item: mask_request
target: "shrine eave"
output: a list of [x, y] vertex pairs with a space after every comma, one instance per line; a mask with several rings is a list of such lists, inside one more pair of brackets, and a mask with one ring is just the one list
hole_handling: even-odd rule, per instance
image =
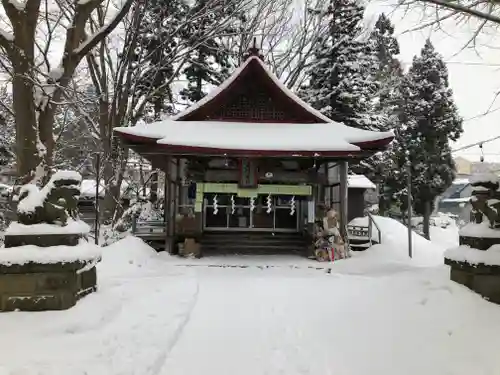
[[364, 158], [376, 152], [384, 150], [394, 137], [391, 131], [383, 133], [366, 131], [352, 128], [337, 123], [307, 124], [280, 124], [176, 121], [168, 120], [163, 122], [140, 126], [115, 129], [116, 134], [130, 147], [140, 154], [157, 154], [184, 156], [219, 156], [223, 155], [241, 157], [271, 157], [294, 158], [306, 157], [327, 158]]

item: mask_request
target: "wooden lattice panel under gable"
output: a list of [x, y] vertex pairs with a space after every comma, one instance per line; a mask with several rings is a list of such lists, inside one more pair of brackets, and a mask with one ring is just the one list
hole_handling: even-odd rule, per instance
[[286, 120], [285, 111], [276, 103], [265, 89], [252, 84], [252, 85], [246, 85], [243, 90], [230, 101], [213, 114], [213, 119], [222, 120], [258, 121], [279, 122]]

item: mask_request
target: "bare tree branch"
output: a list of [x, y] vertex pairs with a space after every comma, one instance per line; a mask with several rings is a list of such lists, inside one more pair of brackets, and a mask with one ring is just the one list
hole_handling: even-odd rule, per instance
[[456, 14], [466, 14], [482, 20], [484, 20], [498, 24], [500, 24], [500, 16], [494, 14], [494, 11], [497, 10], [497, 2], [493, 0], [484, 0], [480, 2], [476, 2], [469, 4], [458, 1], [434, 0], [417, 0], [421, 2], [435, 5], [443, 9], [446, 9], [452, 11]]
[[[81, 60], [118, 25], [128, 12], [134, 0], [127, 0], [110, 22], [102, 27], [90, 38], [86, 38], [90, 20], [93, 12], [100, 9], [104, 0], [78, 0], [74, 3], [62, 0], [49, 1], [45, 0], [27, 0], [24, 4], [13, 0], [1, 0], [6, 15], [13, 31], [13, 36], [5, 32], [0, 35], [0, 46], [6, 53], [0, 60], [12, 77], [13, 105], [15, 116], [18, 147], [17, 164], [18, 172], [23, 181], [39, 181], [50, 173], [55, 145], [54, 124], [59, 105], [64, 104], [68, 87]], [[52, 50], [62, 30], [66, 31], [63, 51], [57, 69], [51, 69]]]
[[[102, 28], [79, 46], [73, 51], [75, 54], [81, 58], [85, 56], [114, 30], [125, 16], [128, 12], [130, 8], [133, 3], [133, 0], [127, 0], [114, 18], [113, 18], [111, 22]], [[82, 9], [82, 14], [88, 14], [86, 20], [90, 14], [90, 13], [95, 7], [84, 13]], [[82, 6], [86, 6], [93, 2], [87, 2]], [[103, 0], [93, 0], [100, 3]], [[75, 25], [76, 23], [76, 16], [75, 18]]]

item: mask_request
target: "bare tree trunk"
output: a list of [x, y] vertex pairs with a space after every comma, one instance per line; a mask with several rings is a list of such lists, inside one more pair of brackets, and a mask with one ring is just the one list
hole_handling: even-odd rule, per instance
[[[89, 124], [94, 125], [102, 146], [103, 160], [103, 174], [105, 181], [105, 192], [103, 219], [108, 222], [117, 217], [115, 209], [119, 206], [120, 188], [126, 168], [127, 151], [121, 150], [117, 153], [112, 150], [115, 146], [112, 140], [114, 128], [124, 126], [134, 126], [139, 120], [143, 118], [148, 104], [153, 103], [157, 118], [163, 108], [162, 96], [181, 71], [190, 57], [191, 52], [203, 44], [206, 40], [215, 36], [232, 22], [233, 17], [229, 14], [211, 29], [206, 31], [194, 45], [192, 40], [186, 40], [180, 43], [175, 40], [183, 33], [191, 29], [192, 25], [197, 25], [203, 13], [197, 13], [187, 20], [184, 25], [172, 29], [172, 49], [166, 57], [156, 65], [150, 63], [149, 55], [156, 52], [148, 52], [142, 61], [137, 61], [138, 49], [145, 48], [138, 42], [140, 26], [148, 8], [144, 6], [137, 6], [124, 25], [124, 38], [120, 53], [115, 57], [115, 47], [102, 41], [94, 54], [87, 56], [87, 63], [94, 88], [100, 99], [100, 108], [99, 125]], [[171, 65], [175, 67], [173, 75], [158, 87], [152, 85], [144, 90], [137, 87], [139, 82], [143, 82], [146, 76], [151, 82], [162, 70]], [[94, 28], [98, 31], [106, 19], [100, 15]], [[218, 6], [225, 6], [225, 0], [219, 0]], [[239, 7], [251, 2], [243, 1]], [[235, 12], [241, 11], [240, 7]], [[162, 43], [170, 43], [166, 40]]]
[[0, 40], [0, 44], [5, 50], [12, 65], [13, 77], [12, 83], [13, 97], [13, 109], [15, 114], [17, 167], [20, 183], [25, 183], [31, 180], [39, 162], [38, 143], [38, 128], [34, 98], [35, 84], [33, 67], [34, 63], [34, 42], [36, 31], [36, 24], [39, 14], [40, 0], [31, 0], [27, 2], [25, 10], [21, 11], [11, 3], [4, 0], [2, 3], [6, 13], [12, 24], [14, 34], [12, 40]]
[[[64, 20], [48, 21], [53, 18], [48, 9], [44, 9], [41, 17], [41, 0], [26, 0], [23, 4], [6, 0], [1, 0], [5, 12], [12, 26], [13, 34], [0, 30], [0, 49], [5, 52], [11, 66], [13, 97], [13, 107], [15, 115], [18, 177], [20, 183], [38, 182], [49, 177], [52, 164], [54, 145], [54, 137], [53, 130], [56, 111], [65, 90], [68, 86], [80, 61], [120, 23], [130, 8], [133, 0], [128, 0], [110, 23], [87, 39], [86, 26], [93, 11], [101, 7], [102, 0], [93, 0], [76, 2], [70, 11], [58, 3]], [[49, 61], [49, 52], [54, 30], [57, 25], [68, 23], [60, 66], [52, 71]], [[39, 40], [36, 32], [38, 24], [45, 17], [48, 35], [45, 42]], [[39, 51], [44, 62], [45, 69], [35, 60], [35, 48]]]
[[431, 202], [427, 200], [424, 204], [423, 224], [423, 228], [424, 236], [427, 240], [430, 240], [430, 226], [431, 206]]
[[158, 198], [158, 171], [156, 170], [154, 170], [152, 175], [151, 178], [150, 198], [150, 201], [155, 204]]
[[103, 139], [104, 166], [103, 170], [103, 174], [105, 182], [105, 195], [103, 205], [103, 213], [102, 217], [103, 223], [109, 224], [121, 215], [121, 210], [120, 209], [122, 205], [121, 196], [121, 188], [125, 174], [128, 157], [128, 151], [122, 148], [117, 137], [110, 136], [108, 139]]
[[26, 78], [27, 71], [25, 68], [25, 62], [14, 69], [14, 76], [12, 88], [13, 92], [13, 107], [15, 114], [16, 136], [16, 144], [17, 168], [19, 180], [18, 183], [23, 184], [29, 182], [34, 176], [34, 172], [39, 162], [37, 146], [37, 127], [34, 102], [29, 99], [32, 94], [33, 86]]
[[145, 197], [146, 195], [146, 183], [144, 173], [143, 163], [144, 161], [142, 157], [141, 157], [139, 163], [140, 161], [139, 168], [139, 177], [140, 183], [139, 181], [140, 186], [140, 190], [142, 197]]

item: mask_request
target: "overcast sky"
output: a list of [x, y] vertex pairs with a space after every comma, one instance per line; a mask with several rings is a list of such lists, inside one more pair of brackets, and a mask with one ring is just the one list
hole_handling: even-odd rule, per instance
[[[495, 97], [496, 92], [500, 90], [500, 38], [497, 37], [496, 46], [493, 37], [487, 32], [483, 34], [479, 41], [479, 46], [475, 52], [472, 48], [461, 51], [473, 34], [474, 25], [466, 24], [456, 25], [456, 21], [451, 21], [444, 25], [446, 33], [428, 29], [416, 31], [409, 31], [424, 23], [419, 13], [413, 12], [409, 15], [403, 15], [402, 11], [396, 12], [387, 6], [382, 6], [379, 2], [370, 4], [367, 11], [369, 17], [375, 18], [375, 14], [383, 11], [391, 16], [396, 26], [396, 30], [401, 47], [401, 60], [405, 63], [411, 63], [413, 56], [419, 53], [426, 39], [430, 37], [436, 48], [443, 56], [448, 66], [450, 82], [457, 105], [464, 120], [464, 133], [460, 140], [452, 146], [455, 148], [498, 136], [500, 137], [500, 96], [492, 106], [492, 110], [497, 109], [487, 115], [481, 116], [490, 106]], [[484, 144], [485, 161], [491, 161], [500, 162], [500, 140]], [[479, 146], [453, 154], [459, 155], [478, 162], [480, 153]]]
[[[474, 26], [466, 23], [457, 26], [455, 21], [451, 21], [444, 24], [445, 33], [428, 29], [415, 31], [410, 31], [429, 20], [423, 20], [420, 12], [414, 10], [405, 16], [402, 11], [396, 11], [389, 4], [390, 0], [364, 0], [369, 3], [367, 10], [367, 17], [374, 22], [381, 11], [390, 15], [396, 26], [396, 31], [401, 47], [401, 60], [406, 64], [410, 64], [414, 55], [419, 53], [424, 43], [426, 38], [430, 37], [436, 48], [443, 56], [448, 66], [450, 82], [460, 113], [464, 119], [464, 133], [461, 138], [452, 148], [456, 148], [498, 136], [500, 137], [500, 98], [493, 104], [495, 93], [500, 90], [500, 37], [495, 44], [493, 35], [498, 34], [493, 32], [489, 35], [482, 34], [477, 51], [471, 49], [461, 50], [473, 34]], [[484, 144], [485, 161], [491, 161], [500, 162], [500, 140]], [[472, 160], [479, 160], [479, 146], [453, 154], [456, 156], [460, 155]], [[492, 105], [492, 111], [488, 115], [483, 115], [488, 109]]]

